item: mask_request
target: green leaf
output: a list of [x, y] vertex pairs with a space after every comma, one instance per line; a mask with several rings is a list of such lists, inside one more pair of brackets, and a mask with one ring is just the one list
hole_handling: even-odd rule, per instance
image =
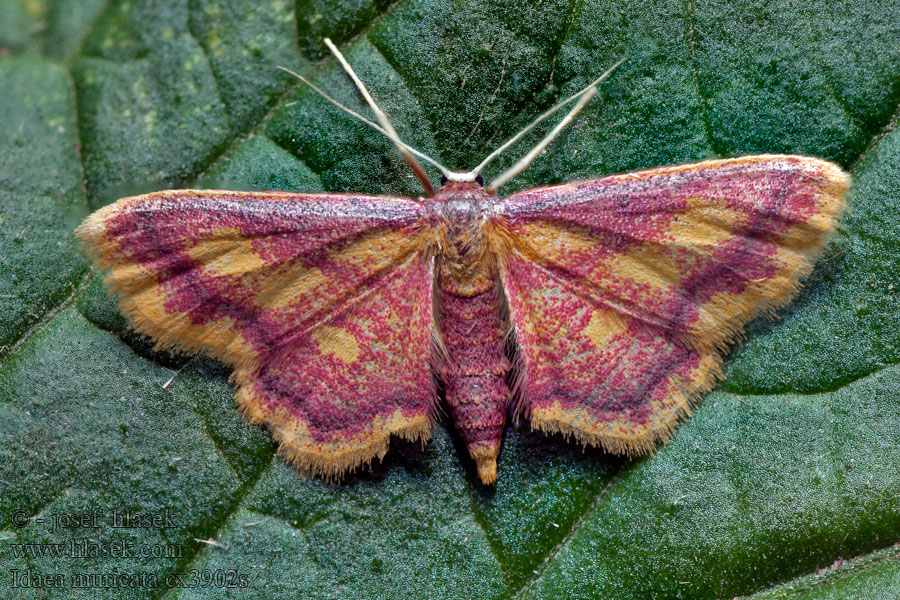
[[[734, 598], [894, 598], [900, 586], [900, 284], [900, 110], [900, 9], [895, 1], [713, 2], [538, 0], [356, 0], [259, 3], [241, 0], [0, 0], [0, 299], [0, 598]], [[395, 442], [384, 461], [338, 485], [302, 479], [276, 455], [269, 433], [242, 420], [225, 367], [207, 359], [154, 352], [150, 341], [132, 334], [70, 234], [88, 212], [121, 196], [176, 186], [419, 194], [418, 184], [388, 141], [327, 103], [274, 66], [297, 69], [350, 107], [365, 113], [365, 105], [321, 44], [326, 35], [339, 44], [406, 141], [452, 168], [470, 167], [541, 112], [627, 56], [583, 114], [505, 191], [720, 155], [786, 151], [829, 158], [852, 172], [851, 209], [800, 296], [774, 320], [758, 319], [726, 365], [727, 377], [655, 456], [631, 462], [512, 426], [505, 437], [496, 487], [482, 487], [456, 435], [442, 424], [428, 446]], [[139, 549], [129, 556], [54, 557], [46, 545], [84, 540]], [[114, 512], [168, 516], [166, 527], [110, 528]], [[485, 173], [497, 175], [548, 129], [541, 127]], [[59, 575], [66, 588], [13, 587], [37, 575]], [[51, 520], [97, 509], [102, 528]], [[88, 576], [129, 575], [122, 588]]]

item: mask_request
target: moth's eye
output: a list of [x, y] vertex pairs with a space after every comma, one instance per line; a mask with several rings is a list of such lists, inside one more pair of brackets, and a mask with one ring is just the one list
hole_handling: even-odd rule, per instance
[[444, 175], [442, 175], [440, 184], [443, 186], [447, 184], [448, 182], [448, 178]]
[[475, 182], [481, 186], [484, 186], [484, 181], [481, 175], [477, 175], [475, 179]]

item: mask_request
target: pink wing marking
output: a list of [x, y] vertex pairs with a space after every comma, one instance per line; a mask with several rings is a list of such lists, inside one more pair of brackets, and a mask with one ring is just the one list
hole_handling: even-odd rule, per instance
[[317, 324], [306, 333], [273, 353], [256, 376], [241, 386], [237, 401], [252, 420], [266, 423], [273, 431], [288, 458], [303, 471], [334, 478], [357, 465], [385, 454], [390, 433], [414, 440], [428, 438], [436, 401], [430, 371], [431, 353], [433, 260], [413, 255], [353, 302]]
[[518, 350], [517, 412], [524, 414], [535, 428], [574, 436], [583, 443], [600, 446], [614, 453], [636, 454], [650, 451], [658, 441], [667, 439], [677, 422], [689, 413], [691, 401], [711, 387], [721, 363], [717, 356], [685, 347], [664, 331], [611, 309], [593, 304], [572, 291], [568, 283], [536, 263], [512, 254], [502, 267], [504, 288], [515, 329]]

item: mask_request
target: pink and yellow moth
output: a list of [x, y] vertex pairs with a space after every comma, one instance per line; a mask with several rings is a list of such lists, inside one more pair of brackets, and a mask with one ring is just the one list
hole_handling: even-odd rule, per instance
[[[302, 472], [333, 479], [386, 453], [391, 435], [427, 441], [438, 409], [438, 381], [450, 415], [484, 483], [496, 481], [496, 463], [508, 415], [527, 418], [535, 429], [563, 434], [614, 453], [638, 456], [663, 443], [720, 376], [723, 355], [751, 318], [789, 302], [837, 224], [850, 177], [831, 162], [803, 156], [763, 155], [706, 161], [533, 189], [499, 199], [495, 189], [522, 170], [595, 93], [597, 81], [541, 116], [529, 129], [571, 100], [580, 102], [531, 153], [485, 188], [478, 173], [499, 151], [468, 173], [451, 172], [403, 143], [336, 49], [332, 49], [371, 105], [381, 125], [365, 121], [393, 140], [423, 182], [427, 196], [417, 199], [356, 194], [171, 190], [122, 199], [90, 215], [76, 232], [98, 264], [109, 272], [106, 279], [135, 330], [155, 338], [158, 347], [206, 353], [232, 366], [238, 406], [246, 417], [269, 428], [286, 458]], [[436, 193], [412, 153], [430, 161], [445, 174]]]

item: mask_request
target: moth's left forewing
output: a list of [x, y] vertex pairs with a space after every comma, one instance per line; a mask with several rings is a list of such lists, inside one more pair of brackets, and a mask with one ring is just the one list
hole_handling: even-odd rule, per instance
[[518, 342], [523, 377], [521, 406], [537, 428], [567, 433], [617, 452], [639, 453], [666, 439], [677, 421], [689, 412], [691, 403], [712, 387], [724, 353], [754, 315], [780, 307], [793, 296], [834, 229], [843, 208], [850, 177], [833, 164], [815, 158], [763, 155], [664, 168], [521, 192], [500, 202], [493, 225], [503, 284]]
[[391, 434], [417, 440], [428, 438], [435, 408], [430, 371], [433, 266], [429, 246], [429, 228], [420, 203], [402, 197], [378, 197], [348, 194], [306, 194], [196, 190], [171, 190], [121, 200], [92, 214], [75, 232], [99, 265], [108, 272], [106, 282], [118, 295], [120, 307], [134, 329], [152, 337], [159, 347], [207, 353], [233, 366], [238, 403], [245, 415], [271, 429], [284, 455], [304, 471], [332, 478], [384, 454]]

